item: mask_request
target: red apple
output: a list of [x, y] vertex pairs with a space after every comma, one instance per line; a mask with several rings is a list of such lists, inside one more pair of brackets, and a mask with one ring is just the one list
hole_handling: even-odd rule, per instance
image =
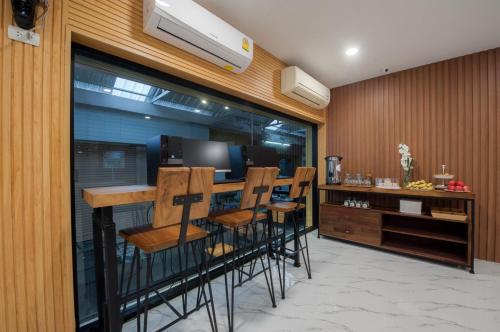
[[453, 191], [455, 191], [456, 187], [453, 185], [448, 185], [448, 190]]
[[470, 191], [470, 187], [466, 185], [463, 187], [463, 189], [464, 191], [469, 192]]
[[455, 186], [456, 185], [456, 181], [452, 180], [448, 182], [448, 186]]
[[465, 185], [463, 181], [457, 181], [456, 184], [456, 186], [460, 186], [463, 187]]
[[460, 192], [464, 191], [464, 187], [462, 186], [458, 186], [458, 184], [455, 188], [456, 191], [462, 191]]

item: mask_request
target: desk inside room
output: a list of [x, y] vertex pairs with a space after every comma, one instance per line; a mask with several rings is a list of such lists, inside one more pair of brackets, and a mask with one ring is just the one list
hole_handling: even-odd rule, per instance
[[[370, 187], [366, 188], [341, 185], [320, 185], [318, 189], [326, 192], [326, 202], [320, 205], [319, 235], [370, 246], [401, 254], [414, 256], [468, 268], [470, 272], [474, 273], [474, 236], [475, 214], [475, 195], [469, 192], [423, 191], [410, 190], [406, 189], [393, 190]], [[460, 209], [464, 215], [464, 220], [453, 220], [431, 215], [430, 210], [435, 207]], [[422, 201], [422, 213], [417, 215], [399, 212], [400, 199], [409, 199]], [[372, 208], [367, 209], [344, 206], [344, 200], [353, 197], [369, 201]]]
[[[156, 186], [140, 185], [101, 187], [82, 189], [82, 195], [84, 200], [94, 209], [93, 216], [93, 235], [96, 277], [98, 312], [100, 320], [105, 325], [105, 329], [111, 331], [121, 331], [120, 312], [120, 298], [118, 291], [118, 272], [116, 234], [116, 227], [113, 217], [113, 206], [117, 206], [138, 203], [151, 202], [155, 200], [156, 192]], [[213, 194], [241, 191], [244, 189], [245, 181], [235, 182], [214, 183]], [[277, 178], [274, 183], [274, 187], [287, 186], [293, 184], [293, 178]]]

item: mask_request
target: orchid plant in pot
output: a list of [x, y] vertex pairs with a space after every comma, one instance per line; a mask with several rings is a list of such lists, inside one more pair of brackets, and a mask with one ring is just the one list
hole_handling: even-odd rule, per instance
[[401, 155], [401, 165], [403, 169], [403, 185], [406, 189], [407, 186], [411, 181], [414, 161], [409, 151], [409, 147], [405, 144], [399, 144], [398, 148]]

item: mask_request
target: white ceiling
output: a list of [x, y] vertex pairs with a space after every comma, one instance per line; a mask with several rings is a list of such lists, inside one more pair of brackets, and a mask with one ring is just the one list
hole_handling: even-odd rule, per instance
[[[385, 67], [393, 72], [500, 46], [500, 0], [294, 0], [195, 0], [200, 4], [254, 39], [256, 43], [290, 65], [297, 65], [329, 87], [335, 87], [377, 76], [383, 75]], [[360, 51], [356, 56], [348, 58], [344, 51], [351, 46], [359, 47]]]

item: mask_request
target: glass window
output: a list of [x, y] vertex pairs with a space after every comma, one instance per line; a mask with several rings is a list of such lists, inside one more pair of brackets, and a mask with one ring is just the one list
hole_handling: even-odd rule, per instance
[[[159, 79], [157, 75], [146, 74], [140, 70], [131, 70], [123, 66], [85, 56], [78, 53], [74, 56], [73, 89], [73, 160], [74, 198], [73, 202], [76, 257], [79, 319], [81, 326], [97, 318], [96, 294], [94, 268], [91, 209], [82, 199], [80, 193], [82, 189], [92, 187], [143, 184], [147, 183], [146, 142], [150, 138], [159, 134], [208, 141], [226, 142], [230, 148], [240, 146], [253, 147], [261, 152], [260, 157], [274, 160], [279, 167], [281, 176], [293, 176], [296, 166], [313, 164], [313, 127], [306, 123], [278, 116], [273, 112], [260, 109], [210, 93], [205, 89], [194, 89], [169, 79]], [[150, 222], [152, 203], [114, 207], [114, 217], [118, 229]], [[237, 206], [239, 201], [238, 194], [213, 197], [213, 208]], [[231, 172], [218, 172], [215, 178], [220, 181], [245, 175], [237, 173], [232, 167]], [[172, 267], [158, 263], [154, 273], [163, 273]], [[129, 253], [121, 264], [127, 264], [132, 255], [132, 247]], [[306, 219], [307, 225], [312, 225], [310, 207]], [[280, 197], [279, 190], [274, 196]], [[284, 190], [282, 197], [287, 196]]]

